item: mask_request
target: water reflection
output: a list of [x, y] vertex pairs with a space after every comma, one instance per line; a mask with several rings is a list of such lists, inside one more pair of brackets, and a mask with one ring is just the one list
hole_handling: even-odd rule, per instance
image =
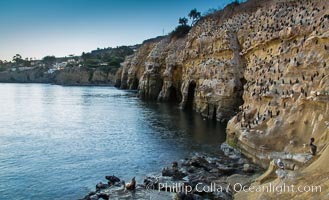
[[160, 171], [162, 167], [176, 160], [181, 159], [196, 151], [216, 152], [220, 143], [225, 140], [224, 125], [211, 121], [204, 121], [199, 114], [178, 110], [179, 105], [141, 102], [133, 93], [106, 87], [65, 87], [52, 85], [30, 84], [0, 84], [0, 125], [0, 199], [76, 199], [93, 189], [95, 184], [105, 176], [114, 174], [127, 180], [135, 175], [140, 182], [146, 173]]
[[148, 116], [146, 120], [147, 121], [153, 122], [153, 126], [165, 127], [167, 129], [178, 135], [176, 136], [182, 135], [190, 137], [194, 143], [201, 144], [219, 144], [225, 141], [225, 135], [224, 131], [226, 126], [226, 124], [219, 123], [215, 121], [209, 120], [205, 120], [198, 114], [192, 111], [186, 110], [181, 110], [177, 104], [151, 103], [144, 103], [145, 108], [143, 109], [148, 109], [152, 110], [156, 113], [162, 113], [155, 116]]

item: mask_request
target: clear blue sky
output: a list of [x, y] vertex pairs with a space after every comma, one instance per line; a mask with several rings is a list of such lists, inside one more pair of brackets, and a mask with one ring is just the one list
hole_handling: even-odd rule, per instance
[[17, 53], [21, 54], [23, 58], [30, 57], [42, 58], [47, 55], [64, 56], [71, 54], [80, 55], [83, 51], [87, 52], [97, 48], [112, 47], [123, 45], [130, 45], [140, 43], [146, 39], [162, 35], [163, 31], [167, 33], [174, 29], [177, 24], [179, 17], [186, 16], [191, 9], [196, 8], [203, 13], [209, 9], [223, 7], [233, 0], [119, 0], [0, 0], [0, 59], [9, 61]]

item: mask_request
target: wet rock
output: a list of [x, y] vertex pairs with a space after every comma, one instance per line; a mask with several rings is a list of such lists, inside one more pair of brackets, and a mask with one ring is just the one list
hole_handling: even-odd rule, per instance
[[92, 198], [89, 198], [97, 193], [95, 192], [90, 192], [89, 194], [84, 197], [84, 198], [78, 200], [89, 200]]
[[107, 179], [109, 184], [114, 184], [121, 181], [120, 180], [118, 177], [117, 177], [113, 175], [114, 176], [105, 176], [105, 179]]
[[196, 156], [191, 158], [187, 164], [187, 165], [192, 166], [198, 168], [203, 168], [204, 170], [209, 171], [215, 167], [215, 165], [210, 163], [203, 157], [200, 156]]
[[162, 172], [162, 176], [167, 176], [172, 177], [174, 175], [175, 171], [173, 169], [167, 168], [163, 168]]
[[109, 184], [105, 184], [101, 182], [97, 184], [96, 187], [96, 191], [98, 191], [109, 188], [110, 185]]
[[105, 193], [99, 193], [98, 196], [100, 199], [109, 200], [109, 194]]
[[236, 170], [237, 169], [226, 165], [220, 164], [217, 165], [217, 170], [221, 173], [225, 175], [229, 175], [233, 174]]
[[248, 162], [245, 158], [240, 158], [236, 164], [241, 165], [242, 165]]
[[174, 198], [176, 200], [200, 200], [204, 199], [199, 195], [193, 194], [187, 194], [183, 192], [180, 192], [176, 194]]
[[202, 174], [196, 175], [194, 174], [189, 176], [189, 181], [190, 185], [194, 188], [198, 185], [196, 184], [203, 183], [210, 183], [210, 180], [209, 182], [207, 174]]
[[196, 170], [197, 169], [193, 166], [188, 166], [190, 167], [186, 167], [188, 168], [186, 169], [188, 173], [194, 173]]
[[185, 173], [176, 168], [164, 168], [162, 171], [162, 176], [167, 176], [171, 177], [176, 180], [179, 180], [185, 177], [186, 175]]
[[[113, 176], [106, 176], [106, 178], [109, 182], [109, 184], [98, 183], [96, 187], [96, 193], [91, 193], [82, 200], [89, 200], [92, 198], [105, 199], [109, 197], [116, 199], [131, 199], [133, 194], [134, 199], [145, 199], [152, 196], [152, 197], [157, 196], [157, 199], [195, 199], [232, 199], [233, 189], [227, 186], [239, 183], [236, 187], [241, 187], [250, 183], [253, 178], [250, 172], [254, 170], [258, 172], [257, 166], [250, 164], [248, 160], [243, 157], [239, 159], [231, 159], [228, 157], [224, 157], [220, 159], [214, 157], [210, 157], [203, 155], [198, 154], [188, 159], [183, 160], [179, 163], [175, 162], [169, 167], [164, 168], [162, 171], [162, 176], [152, 175], [145, 178], [142, 185], [135, 185], [137, 186], [133, 192], [126, 189], [124, 182], [117, 177]], [[201, 191], [196, 190], [196, 186], [203, 188], [204, 185], [206, 191]], [[191, 188], [191, 194], [184, 190], [185, 186]], [[223, 190], [214, 190], [214, 183]], [[244, 175], [233, 173], [245, 173], [249, 173]], [[170, 198], [163, 198], [163, 195], [168, 197]], [[207, 191], [209, 187], [211, 191]]]
[[212, 169], [208, 172], [213, 173], [220, 173], [220, 170], [217, 168], [213, 168], [215, 169]]
[[98, 200], [99, 198], [97, 194], [91, 196], [90, 195], [89, 200]]
[[208, 162], [205, 158], [199, 157], [194, 157], [190, 160], [189, 164], [196, 167], [202, 167], [210, 164]]
[[157, 190], [159, 187], [159, 178], [155, 177], [146, 177], [144, 180], [144, 187], [147, 189]]

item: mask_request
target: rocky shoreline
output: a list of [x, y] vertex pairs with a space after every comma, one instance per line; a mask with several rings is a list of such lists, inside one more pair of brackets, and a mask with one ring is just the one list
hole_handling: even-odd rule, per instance
[[[95, 190], [86, 195], [82, 200], [115, 199], [180, 199], [223, 199], [228, 200], [233, 199], [233, 195], [244, 187], [249, 185], [264, 171], [260, 167], [254, 164], [242, 155], [239, 151], [224, 143], [220, 146], [219, 157], [208, 156], [204, 154], [196, 154], [189, 158], [186, 158], [177, 162], [173, 161], [172, 166], [163, 168], [162, 172], [157, 174], [151, 174], [146, 176], [142, 183], [136, 183], [133, 188], [128, 188], [126, 182], [115, 176], [106, 176], [107, 183], [100, 182], [96, 186]], [[130, 184], [135, 180], [134, 177]]]

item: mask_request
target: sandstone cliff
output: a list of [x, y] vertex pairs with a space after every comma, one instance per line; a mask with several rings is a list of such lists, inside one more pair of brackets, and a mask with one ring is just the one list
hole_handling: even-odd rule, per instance
[[93, 69], [81, 67], [72, 67], [74, 68], [70, 68], [62, 70], [61, 70], [55, 73], [54, 78], [54, 82], [55, 84], [66, 85], [95, 85], [110, 84], [114, 85], [115, 79], [114, 75], [110, 74], [98, 69]]
[[307, 145], [310, 138], [314, 137], [319, 150], [322, 150], [329, 140], [329, 76], [328, 72], [329, 62], [329, 2], [318, 0], [311, 1], [307, 0], [257, 1], [253, 0], [239, 5], [232, 4], [222, 11], [205, 17], [196, 24], [186, 37], [180, 39], [167, 37], [160, 40], [147, 42], [133, 55], [126, 59], [121, 72], [121, 87], [134, 89], [138, 87], [141, 97], [145, 99], [180, 102], [182, 108], [192, 108], [206, 117], [221, 120], [230, 119], [227, 129], [227, 142], [237, 147], [256, 162], [266, 167], [272, 159], [281, 158], [295, 169], [304, 168], [310, 158]]
[[243, 97], [244, 103], [240, 108], [240, 112], [229, 122], [227, 130], [229, 143], [238, 144], [248, 154], [261, 164], [267, 165], [271, 158], [284, 156], [286, 159], [302, 163], [305, 159], [300, 153], [306, 151], [303, 144], [309, 143], [309, 138], [314, 137], [321, 148], [327, 141], [329, 114], [328, 89], [329, 85], [328, 72], [329, 33], [328, 31], [329, 13], [328, 3], [321, 1], [287, 1], [267, 4], [266, 8], [261, 8], [248, 16], [248, 22], [239, 27], [238, 35], [239, 41], [242, 46], [241, 55], [246, 59], [247, 65], [244, 72], [245, 82]]

